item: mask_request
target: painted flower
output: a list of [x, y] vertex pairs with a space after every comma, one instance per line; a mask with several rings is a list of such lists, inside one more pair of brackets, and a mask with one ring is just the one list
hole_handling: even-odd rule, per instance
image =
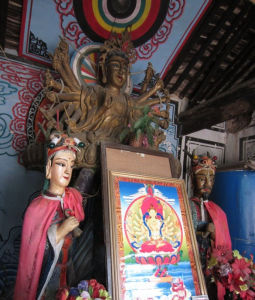
[[108, 292], [104, 289], [105, 290], [101, 289], [99, 291], [99, 297], [103, 299], [109, 299], [110, 297]]
[[255, 299], [255, 292], [250, 289], [248, 291], [247, 290], [245, 294], [246, 300], [251, 300]]
[[150, 145], [149, 144], [147, 136], [144, 136], [142, 141], [142, 145], [146, 148]]
[[89, 279], [89, 287], [90, 285], [93, 289], [94, 286], [96, 286], [97, 282], [95, 279], [91, 279], [90, 281]]
[[69, 293], [70, 296], [79, 296], [80, 294], [79, 289], [75, 287], [71, 287]]
[[218, 246], [212, 250], [212, 256], [216, 258], [219, 263], [226, 263], [232, 259], [233, 257], [231, 249], [228, 248], [223, 246]]
[[238, 250], [233, 250], [233, 256], [236, 258], [241, 259], [242, 257], [239, 252]]
[[98, 298], [99, 296], [99, 290], [96, 285], [93, 289], [92, 299], [93, 298]]
[[90, 294], [89, 295], [88, 291], [83, 291], [80, 296], [83, 298], [81, 299], [91, 299]]
[[160, 110], [159, 106], [155, 106], [152, 108], [154, 112], [160, 114]]
[[71, 287], [69, 291], [65, 289], [59, 291], [57, 299], [60, 300], [100, 300], [111, 300], [111, 298], [103, 285], [99, 283], [94, 279], [90, 279], [92, 280], [84, 280], [79, 283], [77, 287]]
[[253, 257], [251, 254], [251, 259], [246, 258], [240, 255], [239, 250], [234, 250], [231, 254], [230, 250], [223, 247], [218, 247], [212, 251], [212, 255], [209, 261], [208, 266], [207, 272], [212, 276], [212, 281], [219, 282], [227, 289], [232, 293], [233, 299], [241, 298], [247, 300], [255, 299], [255, 266], [253, 262]]
[[236, 276], [232, 273], [229, 273], [228, 276], [228, 287], [231, 292], [237, 292], [239, 293], [241, 291], [240, 286], [243, 286], [245, 283], [241, 277]]
[[227, 264], [224, 264], [219, 267], [219, 271], [220, 275], [224, 277], [225, 276], [227, 276], [231, 271], [232, 273], [232, 269], [229, 263], [225, 263]]
[[87, 280], [85, 280], [81, 281], [78, 285], [79, 292], [80, 291], [88, 291], [88, 286], [89, 284]]
[[251, 266], [250, 262], [245, 262], [247, 261], [243, 258], [239, 259], [235, 259], [234, 263], [232, 265], [233, 272], [235, 276], [239, 276], [245, 278], [249, 277], [250, 272], [251, 274], [250, 264]]
[[102, 291], [106, 290], [105, 286], [103, 284], [99, 284], [98, 286], [99, 290], [104, 290]]

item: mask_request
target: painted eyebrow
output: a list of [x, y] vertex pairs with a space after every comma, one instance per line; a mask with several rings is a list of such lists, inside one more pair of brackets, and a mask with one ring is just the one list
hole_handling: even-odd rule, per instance
[[[55, 158], [55, 161], [59, 160], [63, 160], [67, 162], [69, 160], [62, 158]], [[76, 160], [71, 160], [72, 163], [76, 162], [74, 161]]]
[[108, 63], [116, 63], [128, 65], [126, 62], [117, 60], [112, 60]]
[[67, 159], [61, 158], [57, 158], [54, 160], [60, 160], [69, 161]]

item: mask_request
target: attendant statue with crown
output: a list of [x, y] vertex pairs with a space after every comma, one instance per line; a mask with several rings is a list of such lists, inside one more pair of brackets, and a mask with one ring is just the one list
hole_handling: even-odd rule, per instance
[[[202, 268], [205, 274], [206, 274], [207, 263], [213, 249], [217, 249], [223, 253], [232, 250], [231, 238], [230, 237], [227, 219], [225, 212], [216, 204], [208, 199], [213, 187], [216, 169], [216, 163], [217, 157], [215, 156], [211, 158], [209, 152], [205, 155], [198, 155], [194, 150], [192, 154], [188, 154], [191, 158], [192, 168], [192, 172], [191, 176], [194, 190], [194, 196], [190, 199], [190, 203], [194, 227], [196, 234], [199, 249], [200, 259], [202, 264]], [[218, 296], [222, 291], [222, 285], [217, 281]]]
[[79, 140], [75, 138], [71, 138], [64, 134], [57, 134], [51, 134], [51, 140], [49, 144], [46, 169], [46, 178], [49, 182], [48, 188], [38, 197], [32, 201], [26, 211], [24, 219], [18, 272], [16, 282], [14, 299], [18, 300], [51, 299], [56, 299], [56, 292], [60, 289], [68, 286], [67, 275], [70, 275], [69, 269], [70, 265], [69, 256], [69, 251], [74, 237], [80, 234], [78, 226], [80, 222], [84, 219], [84, 213], [82, 203], [82, 196], [76, 189], [67, 187], [71, 179], [72, 174], [72, 170], [74, 166], [78, 149], [81, 144]]
[[197, 237], [202, 267], [205, 271], [207, 258], [208, 258], [211, 246], [219, 245], [231, 248], [231, 241], [229, 233], [227, 219], [225, 214], [221, 208], [213, 202], [208, 200], [213, 187], [216, 169], [216, 157], [211, 158], [209, 154], [203, 155], [197, 155], [195, 150], [193, 154], [189, 156], [192, 158], [192, 172], [191, 176], [194, 190], [194, 195], [190, 200], [193, 222]]

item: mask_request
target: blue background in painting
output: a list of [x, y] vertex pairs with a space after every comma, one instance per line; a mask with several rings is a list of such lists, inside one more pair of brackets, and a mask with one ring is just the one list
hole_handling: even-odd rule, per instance
[[[139, 189], [144, 187], [145, 185], [142, 183], [119, 181], [120, 198], [122, 211], [122, 221], [124, 217], [127, 209], [131, 202], [131, 200], [127, 201], [124, 197], [125, 196], [131, 196], [137, 194], [137, 193]], [[163, 195], [164, 196], [169, 199], [174, 199], [174, 204], [169, 202], [168, 202], [174, 209], [178, 215], [179, 218], [182, 224], [181, 215], [181, 214], [177, 190], [175, 187], [163, 186], [159, 185], [155, 185], [153, 189], [158, 189]], [[135, 200], [136, 196], [132, 199]]]
[[[170, 291], [171, 284], [167, 282], [155, 283], [151, 282], [150, 279], [151, 275], [156, 271], [157, 266], [153, 265], [143, 265], [135, 264], [137, 265], [131, 264], [133, 265], [126, 265], [126, 271], [127, 279], [125, 285], [126, 289], [125, 300], [131, 300], [136, 299], [137, 295], [145, 297], [141, 299], [147, 299], [160, 300], [163, 295], [167, 296], [173, 293]], [[190, 263], [188, 262], [181, 262], [176, 265], [168, 265], [167, 268], [168, 273], [175, 278], [180, 278], [184, 282], [185, 288], [189, 290], [192, 296], [196, 295], [195, 290]]]
[[[156, 283], [151, 281], [151, 277], [153, 277], [158, 267], [157, 265], [150, 265], [130, 264], [126, 263], [124, 268], [126, 277], [125, 282], [125, 290], [126, 288], [125, 300], [132, 300], [142, 296], [142, 299], [161, 299], [162, 295], [167, 296], [171, 294], [171, 284], [168, 282], [164, 282]], [[143, 183], [129, 182], [119, 180], [119, 184], [122, 218], [122, 225], [123, 227], [125, 214], [130, 204], [139, 197], [138, 193], [139, 189], [146, 187]], [[175, 265], [166, 265], [167, 269], [167, 273], [175, 279], [179, 278], [183, 281], [186, 288], [190, 291], [191, 295], [196, 295], [190, 262], [180, 262]], [[162, 198], [172, 206], [178, 215], [182, 224], [180, 206], [177, 192], [177, 188], [169, 186], [154, 185], [154, 189], [158, 189], [162, 194], [162, 196], [172, 200], [168, 202], [166, 199]], [[129, 196], [129, 199], [125, 199], [126, 196]], [[146, 194], [140, 193], [141, 196]], [[134, 254], [130, 255], [134, 258]]]

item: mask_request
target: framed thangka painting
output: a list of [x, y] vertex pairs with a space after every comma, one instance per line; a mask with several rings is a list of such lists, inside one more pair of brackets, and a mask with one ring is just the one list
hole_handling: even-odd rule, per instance
[[185, 187], [183, 180], [158, 178], [134, 175], [117, 172], [109, 171], [108, 175], [108, 188], [109, 194], [107, 206], [109, 215], [109, 229], [110, 243], [108, 243], [108, 258], [107, 263], [111, 273], [110, 288], [114, 300], [152, 300], [157, 299], [164, 300], [189, 299], [193, 296], [206, 294], [204, 279], [202, 274], [196, 242]]

